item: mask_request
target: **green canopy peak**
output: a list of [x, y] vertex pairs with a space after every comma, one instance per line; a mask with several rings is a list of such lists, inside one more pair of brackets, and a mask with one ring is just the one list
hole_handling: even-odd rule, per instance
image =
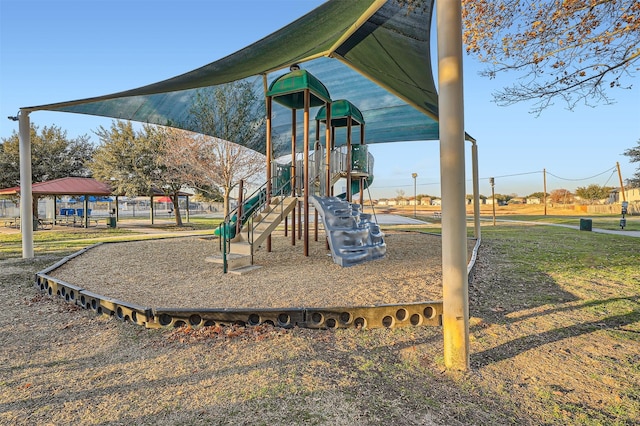
[[[348, 122], [347, 118], [351, 116], [352, 124], [357, 125], [362, 125], [366, 123], [361, 112], [358, 108], [349, 101], [344, 99], [334, 101], [331, 105], [331, 127], [346, 127]], [[326, 107], [322, 106], [318, 112], [315, 119], [322, 122], [326, 122]]]
[[328, 90], [322, 82], [306, 70], [298, 69], [290, 72], [279, 77], [271, 83], [266, 95], [273, 97], [274, 101], [290, 109], [300, 109], [304, 108], [304, 90], [310, 90], [310, 107], [316, 107], [332, 102]]

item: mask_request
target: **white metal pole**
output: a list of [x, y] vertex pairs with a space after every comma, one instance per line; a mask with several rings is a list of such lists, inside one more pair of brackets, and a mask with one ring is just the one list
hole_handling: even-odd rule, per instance
[[438, 0], [436, 4], [437, 24], [439, 105], [440, 153], [442, 212], [443, 320], [444, 348], [444, 361], [447, 368], [459, 370], [468, 370], [470, 365], [469, 358], [469, 318], [466, 234], [464, 122], [462, 56], [461, 0]]
[[20, 218], [22, 237], [22, 257], [26, 259], [34, 257], [33, 236], [33, 208], [32, 185], [31, 145], [30, 134], [30, 121], [28, 111], [21, 110], [18, 115], [19, 119], [19, 147], [20, 169]]

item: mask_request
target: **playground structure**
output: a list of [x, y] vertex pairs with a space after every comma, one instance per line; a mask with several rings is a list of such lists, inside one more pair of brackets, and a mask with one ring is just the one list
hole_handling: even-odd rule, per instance
[[[30, 113], [45, 110], [89, 114], [163, 125], [180, 121], [188, 110], [198, 88], [214, 86], [251, 77], [262, 76], [265, 87], [268, 74], [290, 63], [304, 63], [311, 69], [330, 68], [336, 71], [322, 75], [343, 87], [351, 99], [360, 99], [369, 111], [379, 108], [380, 93], [386, 91], [402, 102], [394, 107], [386, 103], [380, 114], [373, 113], [368, 143], [408, 141], [440, 140], [443, 246], [443, 279], [444, 297], [443, 326], [445, 367], [465, 370], [469, 369], [469, 328], [467, 262], [462, 249], [466, 242], [465, 209], [465, 170], [464, 139], [472, 142], [474, 186], [474, 217], [476, 238], [480, 241], [479, 207], [476, 140], [465, 133], [461, 49], [462, 20], [459, 1], [427, 2], [416, 8], [412, 3], [386, 0], [327, 1], [309, 13], [261, 40], [227, 57], [176, 77], [134, 89], [102, 96], [22, 108], [10, 119], [19, 122], [21, 197], [27, 201], [21, 204], [22, 244], [23, 259], [34, 257], [30, 166], [31, 150]], [[438, 9], [436, 30], [438, 41], [438, 91], [432, 74], [430, 31], [434, 8]], [[361, 90], [367, 81], [373, 92]], [[270, 158], [272, 154], [270, 145], [268, 151], [258, 148]], [[275, 152], [279, 154], [284, 145], [277, 145]], [[199, 130], [185, 125], [185, 130]]]
[[[291, 223], [291, 244], [296, 245], [296, 214], [299, 222], [304, 243], [304, 255], [309, 256], [310, 224], [311, 220], [310, 207], [314, 206], [314, 239], [318, 238], [319, 217], [322, 217], [327, 240], [334, 262], [342, 266], [349, 266], [383, 257], [386, 251], [384, 236], [377, 224], [371, 222], [371, 216], [361, 213], [365, 190], [372, 181], [373, 160], [368, 153], [364, 142], [365, 120], [359, 109], [346, 99], [333, 102], [326, 87], [310, 73], [294, 64], [290, 72], [275, 79], [266, 92], [267, 108], [266, 162], [267, 182], [246, 199], [242, 199], [243, 190], [241, 185], [238, 205], [214, 233], [220, 237], [221, 254], [208, 257], [207, 261], [222, 264], [224, 272], [245, 273], [254, 269], [253, 253], [264, 244], [267, 251], [271, 251], [271, 234], [283, 221], [286, 234]], [[271, 120], [274, 102], [291, 110], [291, 158], [289, 162], [273, 160]], [[319, 107], [315, 120], [315, 139], [312, 153], [310, 147], [310, 111], [311, 107]], [[303, 143], [301, 158], [297, 142], [298, 130], [297, 110], [303, 109], [302, 131]], [[334, 198], [334, 185], [341, 178], [346, 179], [346, 191]], [[345, 146], [335, 148], [336, 134], [341, 131], [345, 139]], [[360, 142], [356, 145], [352, 144], [353, 128], [359, 128]], [[354, 191], [359, 193], [360, 206], [352, 203]], [[321, 125], [325, 127], [324, 146], [320, 133]]]

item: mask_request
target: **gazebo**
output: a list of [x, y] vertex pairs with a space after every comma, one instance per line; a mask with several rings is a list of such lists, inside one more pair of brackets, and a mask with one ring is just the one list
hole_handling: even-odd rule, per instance
[[[74, 177], [67, 177], [48, 181], [36, 183], [32, 185], [31, 192], [33, 196], [53, 196], [54, 200], [60, 196], [83, 196], [84, 210], [85, 214], [82, 215], [83, 225], [88, 228], [89, 224], [88, 203], [89, 196], [109, 196], [113, 195], [113, 191], [110, 185], [92, 178]], [[20, 186], [0, 190], [0, 195], [11, 195], [20, 196], [22, 192]], [[56, 219], [55, 211], [53, 220], [55, 225]]]

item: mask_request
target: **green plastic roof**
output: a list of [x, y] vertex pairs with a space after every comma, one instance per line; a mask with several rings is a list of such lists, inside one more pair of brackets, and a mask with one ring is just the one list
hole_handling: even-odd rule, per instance
[[[366, 123], [360, 110], [348, 100], [341, 99], [334, 101], [331, 105], [331, 126], [336, 127], [343, 127], [347, 126], [347, 118], [351, 117], [353, 124], [358, 125]], [[326, 122], [326, 107], [322, 106], [319, 110], [315, 118], [317, 121]]]
[[[368, 124], [365, 144], [438, 139], [437, 98], [430, 57], [430, 34], [433, 0], [426, 0], [417, 6], [396, 0], [330, 0], [282, 29], [231, 55], [182, 75], [135, 89], [97, 97], [23, 108], [27, 111], [45, 110], [95, 115], [175, 127], [197, 131], [189, 125], [188, 114], [198, 89], [245, 79], [255, 82], [255, 90], [264, 95], [263, 75], [269, 83], [288, 71], [289, 66], [296, 63], [319, 79], [336, 99], [348, 99], [359, 107]], [[272, 120], [274, 155], [278, 156], [290, 152], [290, 114], [279, 113], [280, 108], [275, 108]], [[248, 147], [265, 154], [265, 142]], [[246, 146], [243, 141], [231, 141]]]
[[331, 97], [326, 87], [319, 80], [306, 70], [295, 70], [281, 76], [272, 82], [266, 94], [268, 96], [272, 96], [276, 102], [291, 109], [300, 109], [304, 108], [304, 91], [308, 89], [310, 92], [310, 107], [322, 106], [327, 102], [331, 102]]

